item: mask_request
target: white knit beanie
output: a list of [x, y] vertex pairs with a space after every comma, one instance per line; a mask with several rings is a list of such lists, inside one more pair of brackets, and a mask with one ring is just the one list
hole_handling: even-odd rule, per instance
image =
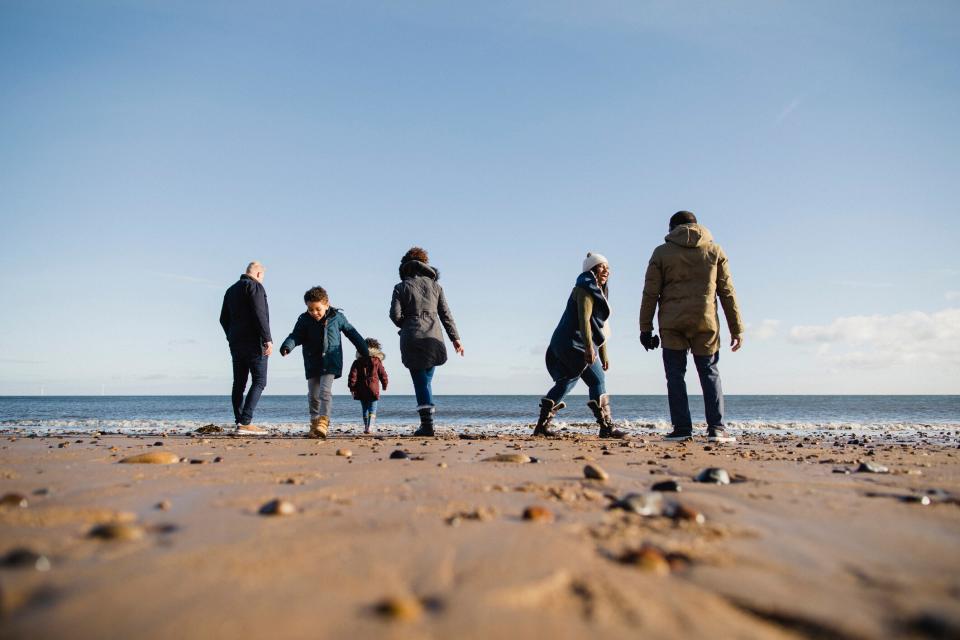
[[600, 264], [605, 264], [609, 265], [607, 258], [601, 254], [593, 252], [588, 252], [586, 257], [583, 262], [582, 267], [582, 272], [588, 271]]

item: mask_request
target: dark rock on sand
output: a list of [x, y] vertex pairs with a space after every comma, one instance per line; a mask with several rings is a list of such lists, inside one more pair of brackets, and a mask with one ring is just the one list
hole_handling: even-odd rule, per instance
[[218, 425], [212, 424], [207, 424], [196, 429], [194, 433], [200, 434], [201, 435], [220, 434], [224, 433], [224, 429]]
[[696, 478], [696, 482], [722, 485], [726, 485], [730, 484], [731, 480], [729, 473], [725, 469], [719, 468], [707, 468], [700, 472]]
[[669, 575], [671, 568], [665, 554], [659, 548], [646, 544], [637, 549], [627, 550], [616, 558], [619, 563], [635, 566], [640, 569], [662, 576]]
[[864, 473], [871, 473], [884, 474], [889, 473], [889, 469], [887, 467], [871, 461], [862, 462], [857, 469], [857, 472]]
[[422, 604], [418, 599], [410, 597], [396, 597], [392, 598], [387, 598], [374, 605], [373, 609], [375, 613], [389, 620], [404, 621], [413, 621], [419, 619], [423, 614], [424, 609]]
[[17, 493], [6, 493], [0, 500], [0, 506], [12, 508], [24, 508], [28, 507], [28, 503], [27, 499], [24, 495]]
[[90, 537], [106, 540], [121, 541], [133, 541], [142, 539], [145, 534], [145, 529], [138, 524], [130, 523], [108, 523], [95, 526], [89, 533]]
[[48, 571], [51, 567], [49, 559], [45, 556], [27, 548], [16, 548], [7, 553], [0, 561], [0, 565], [6, 568], [19, 569], [32, 569], [42, 572]]
[[651, 487], [651, 491], [664, 492], [679, 492], [683, 490], [681, 486], [676, 480], [669, 480], [656, 483]]
[[406, 459], [409, 457], [407, 453], [401, 450], [394, 450], [389, 457], [391, 459]]
[[700, 525], [704, 524], [706, 520], [704, 515], [698, 511], [685, 505], [678, 503], [670, 503], [664, 511], [664, 514], [676, 521], [687, 521]]
[[259, 514], [263, 515], [278, 516], [284, 516], [296, 514], [296, 507], [289, 501], [282, 499], [275, 499], [262, 505], [259, 510]]

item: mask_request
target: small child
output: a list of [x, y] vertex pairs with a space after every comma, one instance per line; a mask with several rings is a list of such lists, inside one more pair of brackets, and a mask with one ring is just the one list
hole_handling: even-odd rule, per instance
[[354, 398], [361, 403], [365, 435], [370, 433], [375, 422], [381, 382], [384, 392], [388, 386], [388, 376], [382, 362], [385, 358], [380, 342], [373, 338], [367, 338], [368, 356], [358, 351], [348, 377], [348, 386]]
[[349, 322], [341, 310], [330, 306], [327, 292], [322, 287], [314, 286], [303, 295], [307, 311], [299, 316], [293, 330], [280, 347], [280, 356], [287, 356], [297, 345], [302, 345], [305, 374], [307, 380], [310, 417], [310, 430], [307, 437], [321, 439], [327, 438], [332, 400], [332, 388], [333, 380], [342, 376], [343, 362], [343, 353], [341, 341], [341, 331], [349, 339], [361, 354], [369, 355], [367, 344], [359, 333]]

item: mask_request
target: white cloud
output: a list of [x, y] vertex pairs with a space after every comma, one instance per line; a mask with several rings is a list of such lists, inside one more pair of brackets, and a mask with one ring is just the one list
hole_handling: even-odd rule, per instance
[[947, 309], [936, 313], [912, 312], [890, 315], [858, 316], [840, 317], [825, 325], [803, 325], [793, 327], [788, 335], [791, 341], [800, 344], [818, 344], [817, 356], [837, 366], [857, 368], [879, 368], [911, 363], [926, 363], [960, 365], [960, 309]]
[[748, 325], [746, 334], [761, 341], [770, 339], [777, 335], [779, 329], [780, 321], [773, 319], [764, 319], [758, 326], [754, 327], [752, 325]]
[[955, 301], [960, 300], [960, 291], [949, 291], [945, 293], [946, 300], [951, 301]]

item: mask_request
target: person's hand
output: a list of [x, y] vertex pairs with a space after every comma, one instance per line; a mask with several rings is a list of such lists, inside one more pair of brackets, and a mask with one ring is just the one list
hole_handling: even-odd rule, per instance
[[640, 342], [646, 351], [653, 350], [659, 347], [660, 343], [660, 339], [659, 336], [654, 336], [651, 331], [645, 331], [640, 333]]
[[736, 352], [742, 347], [743, 343], [743, 335], [735, 335], [731, 336], [731, 340], [730, 344], [732, 352]]
[[268, 356], [272, 355], [273, 351], [273, 343], [271, 342], [266, 342], [263, 348], [263, 354], [264, 356]]
[[287, 356], [290, 352], [288, 348], [281, 346], [280, 351], [279, 351], [281, 356], [283, 357]]
[[592, 348], [588, 346], [584, 352], [584, 361], [587, 367], [592, 366], [596, 359], [596, 356]]
[[608, 371], [610, 366], [609, 361], [603, 361], [602, 366], [603, 371]]
[[460, 340], [453, 341], [453, 347], [456, 352], [462, 357], [466, 354], [463, 346]]

